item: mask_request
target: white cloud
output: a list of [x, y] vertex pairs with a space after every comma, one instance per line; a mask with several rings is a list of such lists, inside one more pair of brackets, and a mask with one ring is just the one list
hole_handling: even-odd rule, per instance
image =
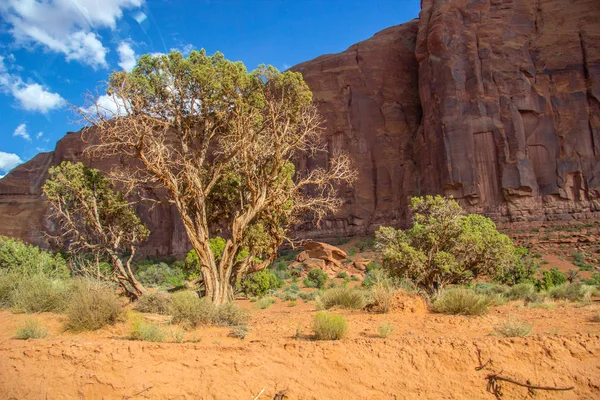
[[65, 101], [59, 94], [50, 92], [44, 89], [41, 85], [36, 83], [32, 84], [21, 84], [13, 87], [12, 94], [20, 103], [23, 109], [31, 111], [39, 111], [43, 113], [47, 113], [50, 110], [62, 107], [65, 103]]
[[112, 95], [102, 95], [97, 99], [95, 104], [90, 106], [86, 108], [81, 108], [81, 111], [88, 114], [92, 117], [99, 114], [106, 118], [110, 118], [127, 115], [127, 108], [122, 98]]
[[51, 110], [63, 107], [67, 103], [60, 95], [49, 91], [39, 84], [35, 83], [25, 84], [19, 76], [8, 72], [3, 62], [3, 58], [0, 56], [0, 91], [11, 94], [16, 98], [23, 109], [31, 111], [38, 111], [45, 113]]
[[38, 132], [36, 136], [36, 140], [38, 140], [43, 136], [43, 132]]
[[13, 137], [20, 137], [30, 142], [31, 142], [31, 138], [27, 130], [26, 124], [24, 123], [18, 126], [13, 133]]
[[5, 173], [11, 170], [15, 167], [23, 162], [19, 156], [13, 153], [8, 153], [0, 151], [0, 171]]
[[136, 63], [136, 58], [134, 50], [131, 47], [129, 43], [125, 42], [121, 42], [119, 45], [117, 50], [119, 54], [119, 61], [118, 65], [126, 71], [129, 72], [135, 67]]
[[103, 28], [115, 29], [118, 21], [123, 15], [123, 10], [139, 8], [145, 0], [1, 0], [0, 5], [0, 12], [10, 26], [9, 32], [18, 43], [33, 43], [38, 44], [51, 51], [64, 54], [67, 60], [74, 60], [95, 67], [107, 67], [105, 56], [108, 51], [101, 43], [100, 36], [92, 31]]

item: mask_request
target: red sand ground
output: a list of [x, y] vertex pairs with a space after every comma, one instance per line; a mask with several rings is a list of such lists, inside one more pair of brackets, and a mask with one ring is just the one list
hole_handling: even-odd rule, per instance
[[[286, 389], [288, 399], [494, 399], [494, 395], [486, 391], [488, 373], [497, 373], [522, 382], [547, 386], [575, 386], [574, 391], [536, 391], [536, 399], [600, 399], [600, 323], [591, 321], [600, 309], [600, 304], [560, 304], [556, 309], [535, 309], [512, 303], [496, 308], [484, 317], [447, 316], [430, 313], [409, 297], [405, 307], [396, 307], [391, 314], [371, 314], [364, 311], [334, 311], [346, 316], [349, 324], [349, 334], [344, 340], [327, 342], [311, 340], [310, 323], [316, 310], [312, 304], [299, 301], [295, 308], [279, 302], [266, 310], [254, 309], [252, 303], [241, 301], [241, 305], [252, 309], [252, 329], [245, 340], [229, 337], [227, 328], [202, 328], [186, 334], [186, 343], [147, 343], [127, 340], [128, 324], [121, 323], [97, 332], [77, 334], [60, 331], [65, 317], [52, 314], [36, 315], [51, 332], [48, 339], [22, 341], [12, 338], [18, 324], [31, 316], [0, 312], [0, 399], [272, 399], [278, 391]], [[534, 323], [533, 334], [526, 338], [501, 338], [493, 336], [494, 326], [509, 318], [516, 318]], [[503, 399], [528, 399], [527, 389], [506, 383], [502, 385]], [[397, 330], [385, 340], [376, 336], [381, 322], [389, 322]], [[493, 360], [482, 370], [475, 369], [486, 360]]]

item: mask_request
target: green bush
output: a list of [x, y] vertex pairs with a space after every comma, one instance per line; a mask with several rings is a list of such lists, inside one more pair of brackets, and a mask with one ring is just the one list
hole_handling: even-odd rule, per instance
[[441, 292], [436, 298], [433, 304], [433, 308], [435, 312], [454, 315], [482, 315], [486, 313], [491, 304], [491, 300], [488, 296], [480, 294], [465, 288], [451, 288]]
[[42, 327], [39, 321], [32, 319], [27, 319], [19, 326], [16, 332], [15, 337], [22, 340], [33, 339], [38, 339], [48, 337], [48, 330]]
[[152, 290], [145, 293], [139, 298], [135, 304], [135, 310], [146, 313], [152, 313], [166, 315], [170, 314], [171, 304], [171, 295], [166, 292], [158, 290]]
[[306, 279], [304, 281], [304, 285], [307, 287], [319, 288], [319, 289], [324, 287], [329, 278], [325, 272], [318, 268], [314, 268], [308, 272]]
[[11, 273], [4, 271], [0, 271], [0, 308], [7, 308], [11, 307], [12, 303], [11, 299], [13, 291], [17, 288], [19, 280], [23, 277], [15, 273]]
[[360, 252], [363, 252], [369, 249], [371, 249], [375, 247], [375, 239], [374, 237], [370, 237], [368, 238], [362, 239], [358, 242], [357, 246]]
[[522, 299], [528, 301], [532, 301], [536, 299], [538, 294], [536, 288], [533, 284], [529, 283], [522, 283], [509, 287], [507, 291], [504, 295], [510, 300], [515, 300]]
[[167, 333], [164, 328], [163, 328], [158, 325], [145, 322], [145, 321], [141, 318], [133, 322], [132, 327], [130, 331], [130, 339], [151, 342], [163, 342], [165, 338]]
[[135, 275], [139, 282], [143, 284], [144, 286], [154, 288], [163, 288], [178, 287], [183, 285], [186, 278], [184, 271], [180, 269], [170, 266], [163, 262], [158, 263], [146, 263], [138, 264]]
[[187, 291], [175, 292], [171, 297], [171, 313], [173, 317], [173, 322], [176, 323], [182, 322], [189, 326], [194, 327], [201, 325], [212, 324], [216, 318], [216, 308], [207, 298], [200, 299], [195, 292]]
[[393, 304], [393, 299], [395, 290], [387, 286], [380, 283], [376, 285], [371, 288], [371, 299], [370, 310], [379, 313], [387, 313], [390, 311]]
[[555, 286], [558, 286], [567, 283], [567, 276], [561, 271], [554, 267], [549, 270], [544, 270], [542, 273], [542, 279], [538, 282], [538, 286], [540, 289], [547, 290]]
[[347, 309], [362, 309], [366, 304], [366, 300], [363, 294], [357, 289], [346, 287], [340, 287], [338, 288], [328, 289], [321, 295], [321, 302], [326, 310], [327, 309], [337, 306]]
[[346, 335], [347, 329], [347, 323], [345, 319], [342, 315], [337, 315], [322, 311], [315, 314], [313, 321], [313, 331], [317, 340], [340, 340]]
[[440, 196], [412, 197], [410, 208], [413, 212], [413, 226], [406, 230], [397, 230], [391, 227], [382, 227], [376, 232], [377, 244], [382, 251], [384, 268], [397, 277], [409, 279], [416, 283], [418, 287], [430, 294], [434, 294], [449, 284], [462, 284], [471, 282], [476, 278], [484, 276], [494, 277], [514, 261], [515, 248], [509, 237], [498, 232], [493, 221], [483, 216], [475, 214], [463, 215], [461, 207], [455, 200], [445, 199]]
[[114, 324], [122, 311], [121, 303], [113, 288], [101, 282], [81, 279], [77, 279], [74, 283], [72, 292], [69, 299], [69, 304], [66, 312], [67, 318], [66, 328], [70, 330], [76, 331], [97, 330], [107, 325]]
[[44, 275], [54, 279], [61, 279], [69, 277], [70, 273], [65, 260], [60, 254], [54, 254], [23, 242], [21, 240], [0, 236], [0, 271], [11, 272], [23, 276], [40, 275]]
[[504, 337], [524, 337], [528, 335], [532, 330], [533, 325], [527, 322], [522, 322], [514, 319], [510, 319], [495, 327], [495, 331], [500, 335]]
[[21, 278], [20, 280], [10, 295], [10, 301], [13, 311], [20, 313], [58, 312], [64, 310], [67, 305], [69, 294], [69, 283], [64, 280], [55, 280], [43, 275], [34, 275]]
[[514, 285], [522, 283], [530, 283], [535, 282], [535, 274], [537, 273], [539, 264], [536, 260], [536, 258], [530, 254], [527, 248], [523, 247], [515, 247], [513, 259], [511, 263], [507, 264], [501, 269], [497, 273], [494, 277], [494, 280], [500, 283], [508, 285]]
[[349, 279], [349, 278], [348, 274], [344, 271], [340, 272], [336, 275], [336, 278], [343, 279]]
[[241, 282], [241, 290], [248, 296], [252, 296], [261, 297], [266, 295], [269, 290], [275, 289], [281, 287], [281, 282], [276, 275], [265, 270], [260, 271], [249, 274], [244, 277]]
[[322, 294], [319, 290], [314, 290], [316, 291], [306, 292], [301, 292], [297, 295], [306, 302], [306, 301], [310, 301], [314, 300]]

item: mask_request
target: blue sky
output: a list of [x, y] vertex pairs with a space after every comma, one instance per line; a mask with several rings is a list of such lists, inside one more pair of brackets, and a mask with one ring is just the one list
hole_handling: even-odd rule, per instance
[[67, 132], [79, 130], [81, 126], [69, 106], [83, 106], [85, 93], [96, 91], [114, 70], [131, 69], [141, 54], [167, 52], [174, 48], [186, 53], [193, 49], [205, 48], [210, 54], [220, 50], [229, 60], [242, 60], [250, 70], [263, 63], [271, 64], [282, 70], [323, 54], [343, 51], [352, 44], [370, 37], [378, 31], [418, 17], [420, 0], [287, 0], [253, 1], [213, 0], [0, 0], [0, 177], [20, 163], [28, 160], [40, 152], [53, 150], [57, 141]]

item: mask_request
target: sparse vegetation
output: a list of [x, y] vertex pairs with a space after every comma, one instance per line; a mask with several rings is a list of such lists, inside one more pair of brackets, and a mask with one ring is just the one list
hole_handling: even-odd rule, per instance
[[347, 309], [361, 309], [367, 304], [364, 295], [357, 289], [346, 287], [338, 287], [340, 288], [327, 289], [322, 295], [320, 300], [324, 308], [328, 309], [336, 306]]
[[494, 328], [495, 332], [504, 337], [524, 337], [530, 334], [532, 330], [533, 326], [532, 324], [514, 319], [509, 319], [506, 321], [498, 325]]
[[264, 309], [268, 308], [273, 304], [275, 303], [275, 299], [272, 297], [265, 297], [257, 301], [257, 308], [260, 309]]
[[394, 289], [381, 283], [378, 283], [371, 288], [371, 299], [370, 310], [379, 313], [388, 313], [392, 307], [393, 301]]
[[38, 320], [34, 319], [28, 318], [18, 327], [16, 331], [15, 338], [22, 340], [35, 339], [39, 339], [44, 338], [48, 336], [48, 331], [41, 324]]
[[469, 315], [473, 316], [486, 314], [492, 302], [488, 296], [476, 293], [474, 290], [458, 287], [444, 290], [436, 297], [433, 304], [433, 308], [435, 312], [454, 315]]
[[216, 317], [216, 307], [210, 302], [204, 299], [200, 299], [195, 292], [187, 291], [181, 291], [173, 294], [171, 298], [171, 311], [174, 323], [183, 323], [191, 327], [195, 327], [199, 325], [205, 325], [213, 323]]
[[143, 318], [137, 318], [132, 322], [132, 327], [130, 331], [130, 339], [151, 342], [163, 342], [168, 334], [165, 329], [157, 324], [149, 323], [143, 320]]
[[20, 240], [6, 237], [0, 235], [0, 274], [24, 277], [30, 277], [34, 275], [38, 275], [45, 276], [51, 279], [61, 279], [68, 278], [70, 274], [66, 261], [60, 254], [53, 254], [48, 251], [42, 250], [35, 246], [27, 244]]
[[229, 335], [233, 337], [241, 339], [245, 339], [249, 332], [249, 326], [247, 325], [241, 325], [237, 326], [234, 326], [230, 331]]
[[66, 311], [67, 319], [66, 328], [75, 331], [97, 330], [107, 325], [115, 323], [122, 310], [120, 300], [112, 288], [104, 283], [97, 281], [78, 279], [74, 283], [67, 310]]
[[69, 282], [62, 280], [55, 280], [43, 275], [39, 274], [31, 276], [23, 276], [19, 278], [10, 294], [10, 303], [14, 312], [25, 313], [34, 313], [55, 311], [56, 312], [64, 311], [67, 305], [69, 294]]
[[563, 285], [555, 286], [551, 287], [547, 292], [549, 297], [555, 299], [560, 299], [572, 301], [580, 301], [589, 302], [596, 289], [594, 286], [590, 286], [581, 284], [561, 284]]
[[313, 331], [317, 340], [340, 340], [345, 336], [348, 328], [346, 320], [343, 316], [334, 314], [324, 311], [320, 311], [315, 314], [313, 321]]

